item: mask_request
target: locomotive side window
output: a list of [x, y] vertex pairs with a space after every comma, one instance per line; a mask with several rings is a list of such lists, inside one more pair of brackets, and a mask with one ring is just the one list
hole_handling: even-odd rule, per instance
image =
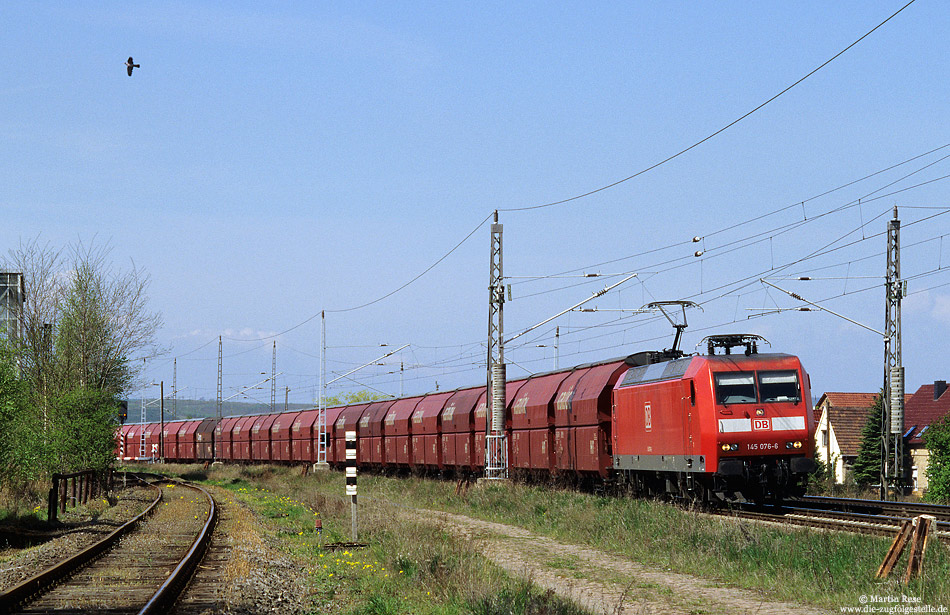
[[741, 403], [756, 403], [755, 379], [752, 372], [724, 372], [715, 374], [716, 395], [717, 403], [725, 405]]
[[798, 403], [801, 399], [801, 395], [797, 371], [791, 370], [789, 371], [781, 371], [759, 372], [759, 389], [762, 402], [787, 402], [791, 401]]

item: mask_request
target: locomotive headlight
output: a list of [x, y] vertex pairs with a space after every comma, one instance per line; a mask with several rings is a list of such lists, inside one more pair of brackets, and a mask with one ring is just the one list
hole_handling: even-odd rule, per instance
[[789, 449], [798, 449], [802, 448], [803, 444], [801, 441], [795, 441], [793, 442], [787, 442], [786, 444], [786, 448]]
[[733, 452], [738, 451], [739, 447], [738, 443], [726, 443], [721, 445], [721, 450], [725, 452]]
[[721, 448], [724, 452], [726, 452], [730, 451], [730, 445], [728, 444], [723, 444], [722, 443]]

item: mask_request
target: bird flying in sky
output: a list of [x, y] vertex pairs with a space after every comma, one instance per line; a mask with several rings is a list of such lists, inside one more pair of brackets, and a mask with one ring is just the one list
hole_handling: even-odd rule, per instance
[[139, 68], [141, 65], [133, 63], [133, 59], [130, 55], [126, 63], [127, 71], [128, 76], [132, 77], [133, 68]]

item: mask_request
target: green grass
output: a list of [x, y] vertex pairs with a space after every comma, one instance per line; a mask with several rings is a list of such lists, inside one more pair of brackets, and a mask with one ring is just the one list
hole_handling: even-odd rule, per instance
[[[444, 615], [529, 613], [539, 615], [584, 615], [584, 611], [550, 593], [540, 591], [525, 582], [511, 578], [480, 555], [470, 544], [433, 525], [399, 517], [373, 497], [361, 497], [359, 509], [359, 539], [367, 548], [330, 550], [328, 544], [350, 541], [350, 498], [343, 496], [343, 477], [338, 473], [320, 473], [302, 478], [297, 470], [225, 467], [211, 469], [198, 475], [193, 466], [165, 466], [167, 472], [189, 476], [229, 490], [234, 498], [250, 507], [272, 534], [272, 542], [302, 565], [315, 613], [341, 613], [349, 615], [394, 614]], [[441, 487], [434, 487], [426, 497], [440, 498]], [[323, 529], [319, 535], [314, 530], [314, 520], [320, 518]], [[516, 603], [518, 610], [505, 610]]]
[[[769, 526], [740, 520], [693, 513], [654, 501], [607, 497], [506, 483], [482, 485], [456, 497], [454, 483], [416, 479], [393, 479], [360, 474], [360, 538], [371, 545], [359, 555], [361, 562], [373, 562], [374, 567], [355, 572], [352, 565], [334, 563], [333, 578], [318, 571], [315, 586], [323, 595], [347, 595], [354, 613], [494, 613], [496, 606], [511, 603], [518, 586], [456, 540], [424, 524], [398, 521], [384, 502], [447, 511], [519, 526], [546, 536], [618, 554], [655, 568], [703, 576], [707, 579], [757, 591], [769, 599], [829, 607], [854, 606], [858, 595], [906, 595], [920, 597], [925, 605], [950, 605], [950, 553], [941, 539], [929, 540], [922, 577], [905, 588], [899, 584], [907, 554], [886, 582], [873, 579], [892, 538]], [[273, 496], [259, 495], [260, 516], [293, 533], [303, 530], [315, 511], [323, 518], [324, 536], [297, 535], [297, 543], [288, 547], [304, 557], [313, 557], [325, 542], [349, 540], [349, 499], [343, 495], [343, 474], [333, 471], [302, 477], [293, 469], [245, 470], [226, 468], [208, 473], [213, 481], [233, 489], [266, 487]], [[552, 560], [548, 565], [582, 574], [570, 560]], [[561, 612], [548, 605], [536, 611], [509, 611], [545, 613]], [[549, 598], [535, 591], [532, 598], [540, 605]], [[492, 571], [481, 577], [479, 567]], [[304, 505], [299, 514], [290, 509]]]
[[461, 496], [454, 496], [454, 484], [431, 481], [398, 481], [361, 475], [361, 489], [406, 504], [421, 500], [436, 508], [519, 526], [544, 535], [613, 552], [656, 567], [691, 574], [758, 591], [775, 600], [810, 603], [821, 606], [853, 605], [856, 597], [863, 594], [920, 596], [925, 604], [950, 605], [950, 553], [943, 541], [931, 539], [925, 558], [924, 575], [905, 588], [899, 584], [907, 554], [889, 579], [883, 583], [873, 577], [890, 545], [891, 538], [768, 526], [708, 515], [698, 515], [661, 503], [646, 500], [606, 497], [520, 485], [505, 484], [481, 486]]

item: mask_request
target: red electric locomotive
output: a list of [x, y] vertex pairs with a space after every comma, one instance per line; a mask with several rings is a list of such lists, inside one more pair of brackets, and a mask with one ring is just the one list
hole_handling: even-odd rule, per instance
[[[641, 494], [675, 493], [701, 500], [756, 499], [798, 494], [803, 490], [806, 474], [814, 469], [812, 437], [815, 429], [808, 377], [797, 357], [785, 354], [758, 354], [757, 343], [763, 338], [753, 335], [728, 335], [708, 337], [708, 355], [685, 356], [675, 351], [640, 353], [627, 359], [632, 366], [614, 387], [612, 422], [613, 469], [619, 480]], [[746, 347], [743, 354], [730, 353], [737, 345]]]

